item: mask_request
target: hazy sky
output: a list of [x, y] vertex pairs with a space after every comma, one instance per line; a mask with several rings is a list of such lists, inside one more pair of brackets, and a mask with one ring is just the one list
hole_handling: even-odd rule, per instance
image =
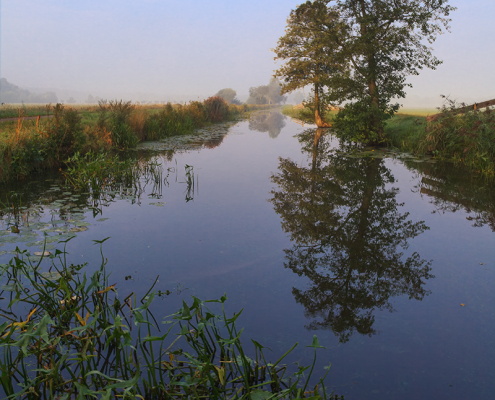
[[[104, 95], [136, 92], [153, 93], [164, 97], [176, 94], [195, 96], [212, 95], [222, 88], [231, 87], [241, 94], [247, 94], [249, 87], [267, 83], [276, 66], [270, 49], [276, 46], [277, 40], [283, 34], [287, 16], [302, 0], [78, 0], [1, 0], [0, 72], [2, 77], [21, 87], [32, 87], [70, 89]], [[410, 78], [415, 87], [407, 92], [412, 96], [436, 97], [440, 94], [451, 94], [461, 100], [473, 98], [479, 101], [495, 98], [495, 0], [451, 0], [450, 4], [459, 8], [452, 16], [452, 33], [440, 36], [434, 45], [435, 54], [445, 62], [435, 71], [426, 70], [418, 77]]]

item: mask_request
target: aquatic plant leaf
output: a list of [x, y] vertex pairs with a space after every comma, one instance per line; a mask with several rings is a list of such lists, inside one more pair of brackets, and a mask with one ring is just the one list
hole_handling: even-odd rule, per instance
[[51, 253], [49, 251], [45, 251], [43, 252], [34, 252], [33, 254], [36, 256], [49, 256]]
[[87, 227], [83, 226], [81, 227], [75, 227], [70, 229], [70, 232], [80, 232], [87, 231], [88, 229]]
[[313, 338], [312, 344], [308, 346], [305, 347], [312, 347], [316, 349], [317, 348], [321, 348], [325, 349], [325, 347], [321, 346], [319, 343], [318, 339], [316, 335], [314, 335]]
[[2, 285], [0, 288], [2, 290], [12, 292], [16, 291], [17, 285], [16, 283], [12, 283], [10, 284]]
[[103, 222], [109, 219], [110, 218], [100, 218], [96, 220], [99, 222]]
[[40, 274], [46, 279], [53, 281], [55, 281], [61, 278], [61, 275], [57, 272], [44, 272]]
[[256, 389], [250, 393], [250, 396], [251, 400], [263, 400], [268, 399], [271, 395], [272, 397], [272, 393], [260, 389]]

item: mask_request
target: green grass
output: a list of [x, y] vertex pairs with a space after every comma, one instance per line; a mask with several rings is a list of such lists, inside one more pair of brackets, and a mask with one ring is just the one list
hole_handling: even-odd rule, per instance
[[54, 110], [50, 110], [50, 108], [43, 104], [2, 104], [0, 107], [0, 118], [9, 118], [26, 117], [42, 115], [52, 115]]
[[425, 138], [426, 126], [426, 117], [420, 116], [414, 116], [401, 114], [397, 114], [388, 121], [386, 123], [385, 130], [385, 134], [387, 138], [393, 146], [402, 149], [400, 150], [417, 153], [421, 142]]
[[[309, 396], [314, 400], [336, 398], [326, 391], [324, 380], [328, 372], [310, 386], [319, 344], [316, 335], [309, 347], [315, 352], [312, 366], [299, 366], [291, 371], [284, 362], [297, 343], [275, 361], [267, 360], [267, 349], [255, 340], [248, 341], [241, 337], [242, 331], [236, 327], [242, 311], [228, 317], [225, 309], [226, 295], [217, 300], [203, 301], [193, 296], [191, 301], [160, 321], [153, 314], [153, 299], [166, 293], [153, 290], [159, 278], [145, 294], [132, 293], [119, 297], [117, 286], [110, 283], [106, 267], [107, 261], [101, 252], [101, 265], [91, 274], [86, 273], [86, 266], [69, 262], [65, 250], [48, 255], [50, 266], [42, 259], [35, 263], [29, 262], [29, 252], [16, 249], [17, 255], [7, 264], [0, 265], [0, 277], [3, 295], [10, 298], [2, 304], [0, 326], [0, 383], [7, 398], [46, 399], [99, 398], [152, 399], [298, 399]], [[102, 246], [104, 240], [94, 242]]]
[[388, 121], [385, 127], [385, 134], [392, 145], [404, 151], [408, 151], [417, 154], [430, 154], [441, 160], [453, 162], [459, 165], [463, 165], [465, 168], [488, 178], [495, 178], [495, 112], [488, 109], [484, 111], [456, 114], [457, 104], [452, 104], [450, 108], [444, 108], [442, 117], [437, 120], [427, 124], [425, 117], [398, 114]]
[[[283, 107], [282, 112], [283, 114], [295, 119], [298, 119], [306, 123], [310, 124], [314, 124], [315, 121], [314, 112], [308, 108], [295, 109], [293, 105], [287, 105]], [[323, 119], [326, 121], [331, 122], [338, 111], [331, 110], [333, 111], [326, 111]]]

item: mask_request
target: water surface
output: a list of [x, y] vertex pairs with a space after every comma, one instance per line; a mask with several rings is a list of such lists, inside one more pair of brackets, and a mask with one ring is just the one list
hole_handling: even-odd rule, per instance
[[135, 155], [161, 164], [161, 180], [144, 176], [140, 182], [106, 190], [101, 199], [63, 187], [56, 175], [1, 189], [0, 264], [9, 261], [16, 246], [31, 252], [64, 247], [57, 241], [76, 236], [66, 244], [72, 262], [89, 262], [87, 269], [99, 267], [100, 253], [92, 241], [110, 237], [103, 248], [112, 277], [123, 296], [130, 291], [146, 291], [159, 274], [157, 289], [173, 293], [156, 300], [155, 313], [167, 316], [192, 294], [202, 299], [218, 298], [227, 292], [229, 311], [244, 310], [239, 322], [244, 328], [245, 343], [251, 337], [273, 350], [274, 360], [295, 342], [299, 342], [292, 359], [308, 365], [312, 354], [306, 347], [315, 333], [326, 350], [319, 353], [316, 371], [323, 373], [323, 367], [331, 363], [328, 386], [347, 399], [439, 399], [492, 399], [495, 388], [495, 291], [495, 192], [492, 185], [456, 170], [450, 165], [378, 149], [363, 152], [344, 147], [327, 132], [319, 132], [272, 112], [255, 115], [250, 120], [203, 129], [200, 135], [144, 145]]

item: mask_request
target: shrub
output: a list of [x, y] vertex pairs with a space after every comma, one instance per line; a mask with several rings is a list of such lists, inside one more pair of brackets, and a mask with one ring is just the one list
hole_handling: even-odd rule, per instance
[[229, 107], [227, 102], [222, 98], [218, 96], [213, 96], [206, 99], [204, 103], [205, 105], [207, 116], [208, 121], [213, 122], [219, 122], [224, 120], [228, 118], [229, 112]]
[[443, 116], [429, 124], [424, 139], [420, 141], [418, 151], [432, 154], [439, 158], [457, 163], [461, 163], [487, 176], [495, 176], [495, 112], [489, 108], [484, 111], [457, 113], [462, 106], [447, 98], [441, 110]]
[[377, 108], [372, 107], [365, 101], [358, 101], [358, 102], [346, 104], [337, 114], [333, 120], [333, 127], [338, 137], [348, 142], [360, 143], [366, 145], [384, 144], [385, 140], [383, 133], [376, 129], [376, 127], [383, 126], [385, 121], [391, 118], [398, 108], [398, 106], [390, 106], [384, 103]]

